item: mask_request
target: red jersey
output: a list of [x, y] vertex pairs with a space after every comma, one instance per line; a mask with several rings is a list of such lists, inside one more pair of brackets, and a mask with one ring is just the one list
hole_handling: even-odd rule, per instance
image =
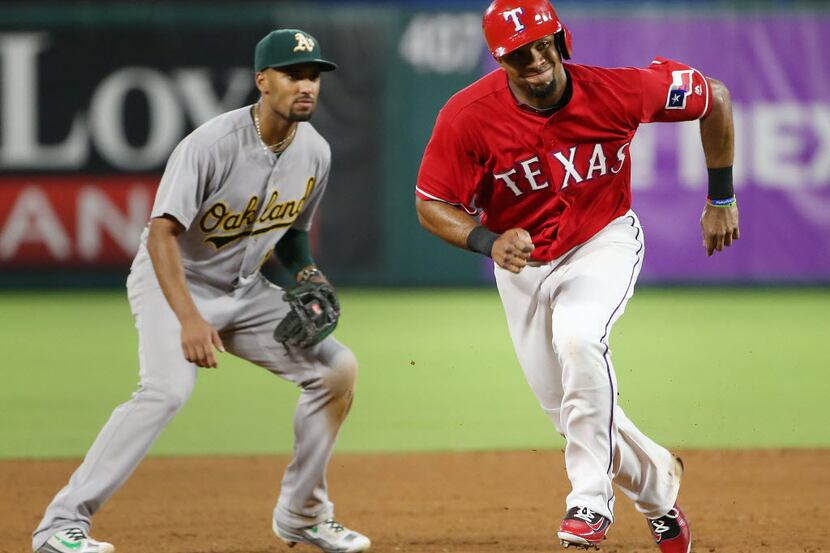
[[630, 175], [631, 159], [629, 147], [639, 124], [656, 121], [672, 122], [699, 119], [711, 111], [711, 86], [700, 72], [679, 62], [658, 58], [648, 68], [601, 68], [565, 63], [573, 87], [570, 102], [550, 115], [519, 104], [508, 87], [507, 74], [499, 68], [454, 95], [440, 112], [421, 163], [415, 194], [424, 200], [438, 200], [462, 207], [472, 214], [480, 212], [482, 224], [498, 234], [515, 227], [528, 230], [536, 247], [531, 257], [546, 262], [589, 240], [613, 219], [626, 213], [631, 207]]

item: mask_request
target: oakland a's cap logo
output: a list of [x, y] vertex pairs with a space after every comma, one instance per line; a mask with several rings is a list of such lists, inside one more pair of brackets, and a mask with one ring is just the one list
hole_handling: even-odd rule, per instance
[[317, 66], [320, 71], [330, 71], [336, 69], [336, 64], [321, 57], [320, 44], [313, 36], [300, 29], [278, 29], [265, 36], [257, 45], [255, 51], [254, 68], [258, 73], [268, 68], [280, 68], [297, 64], [309, 63]]
[[296, 45], [293, 50], [295, 52], [302, 52], [300, 51], [313, 52], [315, 45], [314, 39], [302, 33], [298, 32], [294, 35], [296, 41]]

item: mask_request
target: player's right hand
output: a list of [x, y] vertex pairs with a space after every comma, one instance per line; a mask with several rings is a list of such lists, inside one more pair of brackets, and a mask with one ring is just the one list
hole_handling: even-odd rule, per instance
[[506, 230], [495, 242], [492, 248], [491, 256], [495, 263], [500, 267], [514, 273], [519, 273], [526, 265], [535, 247], [528, 232], [520, 228]]
[[182, 350], [186, 360], [204, 368], [217, 368], [218, 365], [214, 351], [214, 346], [218, 351], [226, 352], [218, 333], [209, 323], [199, 316], [182, 320], [181, 340]]

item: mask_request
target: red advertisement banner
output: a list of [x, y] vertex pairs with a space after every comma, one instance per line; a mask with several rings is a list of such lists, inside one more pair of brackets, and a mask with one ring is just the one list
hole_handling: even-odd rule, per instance
[[94, 176], [72, 175], [68, 176], [18, 176], [0, 177], [0, 268], [115, 268], [128, 266], [138, 247], [140, 235], [148, 220], [159, 179], [158, 175], [134, 175]]

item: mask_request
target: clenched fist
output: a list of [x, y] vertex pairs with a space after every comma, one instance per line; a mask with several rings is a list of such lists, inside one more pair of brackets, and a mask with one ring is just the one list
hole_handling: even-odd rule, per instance
[[515, 228], [506, 231], [497, 238], [492, 248], [491, 256], [495, 263], [500, 267], [514, 273], [518, 273], [526, 266], [531, 254], [535, 248], [529, 233], [525, 229]]

